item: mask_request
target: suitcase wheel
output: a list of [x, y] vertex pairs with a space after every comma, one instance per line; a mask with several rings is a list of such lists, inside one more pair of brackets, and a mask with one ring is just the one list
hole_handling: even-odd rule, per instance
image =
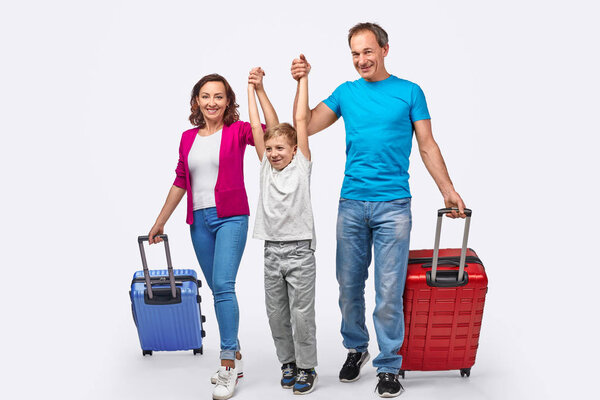
[[404, 370], [400, 370], [399, 372], [399, 376], [403, 378], [401, 379], [405, 379], [405, 372]]
[[471, 368], [464, 368], [460, 370], [461, 377], [468, 377], [470, 376], [470, 372]]
[[201, 347], [197, 349], [193, 349], [193, 353], [194, 355], [199, 354], [203, 355], [203, 347]]
[[203, 339], [206, 335], [206, 334], [204, 330], [201, 330], [201, 336]]
[[205, 315], [201, 315], [201, 319], [202, 323], [205, 323], [206, 322], [206, 318]]
[[142, 350], [143, 357], [144, 356], [148, 355], [152, 356], [153, 352], [152, 350]]

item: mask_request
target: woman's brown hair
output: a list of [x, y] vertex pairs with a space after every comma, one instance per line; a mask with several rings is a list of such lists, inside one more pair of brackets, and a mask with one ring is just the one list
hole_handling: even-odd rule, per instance
[[225, 78], [218, 74], [210, 74], [201, 78], [195, 85], [192, 90], [190, 103], [191, 109], [191, 113], [189, 117], [191, 124], [200, 128], [204, 128], [206, 124], [204, 117], [197, 102], [198, 97], [201, 89], [207, 82], [222, 82], [225, 88], [228, 102], [223, 118], [224, 124], [228, 126], [239, 120], [239, 113], [237, 109], [240, 106], [236, 103], [235, 94]]

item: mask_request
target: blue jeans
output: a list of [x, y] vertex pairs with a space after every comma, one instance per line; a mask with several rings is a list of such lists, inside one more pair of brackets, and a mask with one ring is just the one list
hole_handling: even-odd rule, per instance
[[237, 273], [246, 242], [248, 226], [248, 216], [244, 215], [222, 218], [217, 217], [216, 207], [194, 210], [194, 221], [190, 228], [191, 236], [195, 252], [206, 281], [213, 294], [215, 311], [220, 333], [221, 359], [234, 360], [236, 351], [240, 349], [238, 338], [239, 322], [239, 311], [237, 299], [235, 292], [235, 282]]
[[371, 249], [374, 248], [375, 260], [374, 264], [375, 306], [373, 318], [380, 353], [372, 362], [378, 373], [385, 372], [397, 374], [401, 367], [402, 359], [398, 352], [403, 343], [404, 333], [403, 294], [406, 277], [411, 223], [410, 198], [389, 201], [375, 202], [340, 199], [338, 210], [337, 231], [336, 273], [340, 291], [339, 303], [342, 315], [341, 331], [344, 347], [361, 352], [368, 350], [369, 335], [365, 323], [365, 310], [364, 289], [372, 256]]

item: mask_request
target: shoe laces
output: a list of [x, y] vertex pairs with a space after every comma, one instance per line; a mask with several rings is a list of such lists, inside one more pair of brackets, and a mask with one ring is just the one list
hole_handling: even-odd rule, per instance
[[362, 356], [362, 353], [355, 352], [357, 353], [348, 353], [347, 359], [346, 360], [343, 366], [346, 367], [351, 367], [356, 366], [356, 365], [360, 360]]
[[297, 384], [299, 382], [304, 382], [307, 380], [309, 371], [301, 369], [299, 369], [297, 375], [296, 380]]
[[395, 374], [389, 373], [380, 373], [379, 376], [379, 381], [382, 382], [393, 382], [397, 380]]
[[292, 366], [290, 365], [282, 369], [282, 373], [284, 377], [290, 377], [294, 376], [295, 368]]

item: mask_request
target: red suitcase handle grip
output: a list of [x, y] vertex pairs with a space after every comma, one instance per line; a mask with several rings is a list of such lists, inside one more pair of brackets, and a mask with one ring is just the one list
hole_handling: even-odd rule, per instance
[[[442, 216], [453, 211], [458, 211], [458, 208], [454, 207], [452, 208], [447, 208], [439, 209], [438, 212], [438, 217], [441, 216]], [[464, 212], [467, 217], [471, 217], [472, 213], [472, 210], [465, 207]]]

